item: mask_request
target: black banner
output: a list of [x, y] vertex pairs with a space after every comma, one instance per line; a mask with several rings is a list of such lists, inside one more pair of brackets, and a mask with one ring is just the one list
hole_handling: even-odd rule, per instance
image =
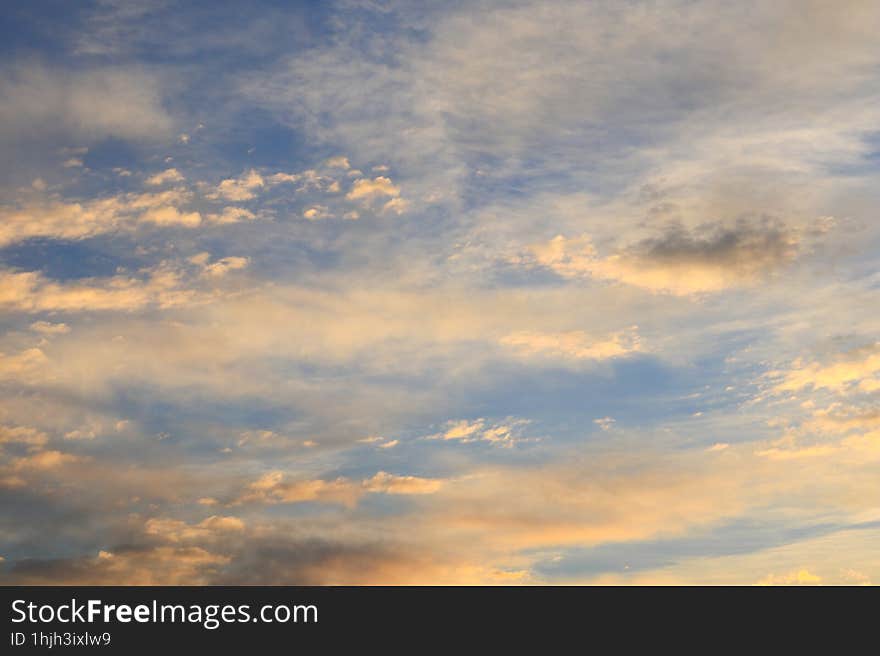
[[[182, 646], [221, 650], [275, 647], [297, 651], [302, 648], [342, 650], [355, 642], [365, 648], [398, 651], [405, 645], [420, 650], [428, 646], [465, 647], [476, 638], [496, 644], [545, 645], [579, 640], [585, 650], [598, 639], [615, 641], [618, 648], [647, 640], [674, 645], [712, 630], [721, 642], [746, 644], [758, 635], [803, 639], [803, 631], [823, 630], [841, 606], [812, 600], [817, 591], [690, 588], [399, 587], [3, 587], [2, 600], [5, 631], [1, 653], [84, 651], [138, 653], [144, 650], [177, 652]], [[797, 619], [783, 611], [799, 611]], [[416, 635], [418, 644], [408, 643]]]

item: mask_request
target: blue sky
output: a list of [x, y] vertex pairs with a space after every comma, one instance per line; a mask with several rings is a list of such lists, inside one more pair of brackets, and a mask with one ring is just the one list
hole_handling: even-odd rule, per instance
[[880, 353], [877, 340], [878, 138], [880, 131], [880, 11], [874, 2], [569, 2], [168, 2], [12, 3], [0, 23], [0, 491], [0, 577], [14, 583], [865, 583], [877, 580]]

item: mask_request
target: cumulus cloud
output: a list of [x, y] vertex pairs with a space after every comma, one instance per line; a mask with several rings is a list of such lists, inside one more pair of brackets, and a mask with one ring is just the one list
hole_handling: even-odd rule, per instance
[[683, 295], [722, 291], [731, 287], [753, 284], [791, 262], [798, 253], [798, 240], [794, 234], [782, 228], [753, 224], [743, 221], [730, 228], [717, 225], [705, 225], [691, 232], [674, 224], [658, 237], [644, 240], [606, 257], [599, 257], [589, 237], [566, 238], [560, 235], [548, 242], [532, 246], [531, 251], [536, 263], [566, 277], [586, 276], [629, 284], [655, 292]]
[[256, 197], [256, 191], [264, 187], [266, 183], [262, 175], [254, 169], [250, 169], [237, 178], [230, 178], [222, 180], [213, 192], [209, 193], [209, 197], [225, 199], [233, 202], [250, 200]]
[[115, 229], [120, 221], [119, 213], [120, 205], [114, 198], [85, 204], [53, 202], [37, 205], [33, 205], [23, 209], [13, 209], [5, 208], [0, 211], [0, 246], [34, 237], [53, 237], [65, 239], [80, 239]]
[[169, 183], [182, 182], [185, 178], [176, 168], [170, 168], [149, 177], [145, 181], [146, 185], [159, 186]]
[[0, 271], [0, 307], [27, 313], [50, 311], [62, 311], [66, 312], [115, 310], [131, 311], [153, 303], [162, 308], [178, 305], [192, 299], [193, 292], [180, 287], [180, 276], [174, 271], [166, 269], [157, 269], [149, 272], [144, 280], [134, 277], [119, 275], [104, 279], [93, 278], [61, 283], [47, 278], [38, 272], [28, 272]]
[[185, 227], [197, 227], [201, 222], [201, 216], [199, 212], [182, 212], [174, 206], [162, 206], [154, 208], [148, 210], [141, 215], [141, 221], [155, 224], [161, 226], [173, 226], [177, 225]]
[[400, 188], [392, 183], [390, 178], [383, 176], [379, 176], [371, 180], [365, 178], [356, 180], [353, 184], [351, 190], [347, 193], [346, 197], [351, 200], [362, 200], [369, 201], [376, 198], [387, 197], [397, 198], [400, 194]]
[[207, 220], [213, 223], [222, 225], [227, 224], [237, 223], [241, 221], [248, 221], [257, 219], [256, 214], [244, 208], [228, 206], [223, 208], [222, 212], [209, 214], [206, 217]]
[[28, 204], [22, 207], [0, 208], [0, 246], [38, 237], [74, 240], [84, 239], [123, 229], [134, 229], [139, 222], [162, 226], [177, 226], [195, 229], [201, 222], [201, 215], [195, 211], [187, 211], [180, 208], [190, 202], [193, 196], [185, 190], [174, 189], [155, 193], [130, 193], [82, 202], [68, 202], [53, 200]]
[[311, 221], [315, 221], [330, 218], [332, 216], [329, 212], [327, 207], [323, 206], [314, 206], [306, 209], [303, 213], [303, 217]]
[[247, 490], [236, 502], [241, 503], [251, 503], [255, 502], [270, 503], [298, 503], [308, 501], [317, 501], [325, 503], [338, 503], [353, 507], [360, 495], [359, 490], [347, 480], [342, 478], [330, 481], [320, 479], [287, 481], [283, 471], [273, 471], [265, 474], [249, 485]]
[[528, 424], [528, 420], [510, 418], [502, 422], [493, 423], [483, 418], [472, 420], [455, 420], [447, 422], [445, 430], [440, 433], [428, 436], [432, 439], [451, 440], [459, 441], [464, 443], [480, 441], [484, 441], [502, 446], [511, 446], [518, 441], [518, 434], [522, 427]]

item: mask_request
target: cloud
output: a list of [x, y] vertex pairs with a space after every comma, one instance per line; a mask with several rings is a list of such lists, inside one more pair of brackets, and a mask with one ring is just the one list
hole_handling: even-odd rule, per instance
[[794, 392], [807, 387], [814, 389], [826, 389], [834, 391], [840, 391], [856, 385], [870, 385], [875, 378], [875, 374], [880, 371], [880, 343], [857, 349], [838, 357], [835, 361], [825, 364], [818, 362], [796, 362], [790, 371], [782, 372], [769, 372], [769, 376], [781, 376], [782, 380], [775, 385], [774, 392]]
[[516, 434], [521, 428], [528, 424], [528, 420], [510, 418], [506, 421], [495, 423], [490, 422], [485, 419], [481, 418], [474, 420], [447, 421], [446, 428], [443, 432], [429, 436], [429, 439], [454, 440], [465, 443], [479, 441], [484, 441], [503, 446], [511, 446], [519, 440]]
[[5, 444], [22, 444], [32, 446], [42, 446], [46, 444], [48, 440], [48, 436], [43, 432], [31, 427], [21, 426], [12, 426], [0, 425], [0, 445]]
[[411, 476], [397, 476], [381, 471], [372, 477], [363, 481], [364, 488], [370, 492], [391, 494], [417, 495], [434, 493], [443, 486], [444, 481], [436, 479], [430, 479]]
[[145, 279], [119, 275], [104, 279], [94, 278], [62, 283], [48, 279], [38, 272], [17, 272], [0, 270], [0, 307], [22, 312], [62, 311], [67, 312], [116, 310], [130, 311], [152, 304], [162, 307], [178, 305], [192, 299], [193, 293], [180, 287], [180, 276], [170, 269], [157, 269], [147, 272]]
[[12, 468], [17, 471], [25, 470], [53, 470], [72, 463], [82, 462], [82, 458], [71, 454], [52, 449], [34, 452], [35, 453], [12, 460]]
[[410, 205], [409, 201], [398, 197], [399, 198], [393, 198], [385, 203], [382, 208], [383, 213], [392, 213], [397, 215], [401, 215], [409, 209]]
[[722, 291], [731, 287], [754, 284], [792, 261], [797, 254], [798, 238], [784, 229], [741, 221], [735, 227], [726, 228], [717, 224], [705, 225], [691, 232], [678, 225], [670, 226], [661, 236], [644, 240], [607, 257], [599, 257], [588, 237], [569, 238], [559, 235], [549, 242], [533, 246], [531, 251], [536, 263], [566, 277], [585, 276], [633, 285], [653, 292], [683, 295]]
[[340, 504], [353, 508], [365, 493], [379, 493], [399, 495], [420, 495], [434, 493], [442, 487], [444, 480], [394, 475], [381, 471], [359, 483], [342, 477], [331, 480], [316, 479], [288, 481], [282, 471], [273, 471], [265, 474], [249, 485], [244, 493], [235, 499], [234, 504], [261, 502], [262, 503], [299, 503], [309, 501], [334, 504]]
[[[199, 16], [164, 8], [108, 9], [78, 17], [75, 53], [61, 31], [51, 58], [63, 68], [9, 65], [0, 75], [0, 154], [9, 178], [0, 195], [0, 304], [6, 329], [0, 337], [0, 494], [4, 511], [3, 575], [23, 583], [331, 583], [754, 582], [772, 575], [780, 582], [803, 570], [825, 583], [877, 580], [878, 445], [876, 340], [876, 127], [880, 121], [876, 3], [732, 3], [665, 0], [649, 4], [550, 0], [487, 5], [402, 3], [329, 13], [321, 31], [294, 40], [275, 38], [303, 17], [290, 7], [254, 12], [253, 25], [218, 36], [196, 31]], [[218, 69], [235, 72], [245, 50], [267, 64], [215, 90]], [[119, 269], [103, 277], [80, 277], [91, 258]], [[36, 266], [46, 240], [89, 241], [51, 245], [52, 261]], [[172, 48], [187, 64], [146, 55]]]
[[206, 218], [209, 222], [222, 225], [236, 223], [245, 220], [249, 221], [257, 218], [254, 213], [244, 208], [229, 206], [223, 208], [221, 213], [208, 214]]
[[175, 168], [169, 168], [146, 179], [145, 184], [153, 186], [160, 186], [168, 183], [181, 182], [186, 178]]
[[245, 530], [245, 523], [239, 518], [232, 516], [223, 516], [211, 515], [195, 525], [188, 524], [180, 520], [165, 518], [154, 518], [147, 520], [144, 526], [144, 530], [147, 535], [160, 537], [171, 542], [190, 542], [222, 538], [225, 533], [239, 533]]
[[500, 343], [513, 349], [522, 356], [540, 356], [582, 360], [601, 360], [628, 355], [640, 351], [641, 347], [637, 329], [633, 328], [629, 331], [616, 333], [605, 339], [594, 339], [582, 331], [572, 331], [557, 333], [543, 333], [524, 331], [510, 334], [501, 338]]
[[338, 156], [330, 158], [325, 162], [325, 166], [332, 168], [341, 168], [339, 169], [347, 170], [351, 168], [351, 166], [348, 158], [344, 156]]
[[54, 584], [62, 581], [67, 585], [97, 584], [108, 585], [193, 585], [210, 582], [220, 569], [229, 563], [230, 558], [195, 546], [124, 546], [111, 551], [101, 550], [95, 556], [48, 560], [30, 559], [19, 561], [10, 569], [10, 578], [22, 585], [39, 585]]
[[348, 480], [341, 478], [329, 481], [319, 479], [286, 481], [284, 473], [280, 471], [273, 471], [265, 474], [249, 485], [247, 491], [234, 503], [251, 503], [255, 502], [270, 503], [299, 503], [309, 501], [316, 501], [324, 503], [337, 503], [352, 507], [360, 496], [360, 491]]
[[0, 123], [3, 127], [0, 132], [5, 139], [17, 139], [49, 134], [66, 134], [89, 139], [111, 136], [137, 139], [164, 137], [170, 132], [173, 122], [163, 105], [162, 90], [159, 77], [144, 70], [118, 67], [106, 67], [75, 71], [30, 64], [6, 67], [0, 74], [0, 99]]
[[601, 417], [603, 418], [594, 419], [593, 423], [600, 427], [604, 431], [609, 431], [613, 428], [616, 421], [613, 417]]
[[303, 217], [311, 221], [321, 220], [323, 219], [332, 218], [332, 216], [329, 212], [327, 207], [323, 206], [315, 206], [307, 209], [303, 212]]
[[55, 200], [31, 203], [21, 208], [0, 208], [0, 246], [38, 237], [74, 240], [84, 239], [123, 229], [134, 229], [139, 221], [161, 226], [197, 227], [201, 221], [200, 213], [183, 211], [178, 208], [190, 202], [192, 194], [179, 188], [156, 193], [131, 193], [83, 202], [66, 202]]
[[38, 205], [34, 205], [22, 210], [5, 208], [0, 211], [0, 245], [5, 245], [33, 237], [52, 237], [66, 239], [81, 239], [115, 229], [120, 221], [119, 212], [121, 208], [116, 198], [84, 204], [52, 202]]
[[46, 335], [52, 335], [65, 334], [70, 332], [70, 327], [64, 323], [55, 323], [44, 321], [38, 321], [30, 324], [30, 329], [36, 332]]
[[371, 180], [369, 179], [359, 179], [354, 182], [351, 189], [346, 196], [349, 200], [360, 200], [369, 201], [376, 198], [387, 197], [397, 198], [400, 193], [400, 188], [392, 183], [390, 178], [383, 176], [379, 176]]
[[26, 383], [39, 378], [41, 372], [48, 359], [43, 351], [39, 348], [33, 347], [24, 350], [14, 355], [7, 355], [0, 352], [0, 379], [14, 380]]
[[485, 426], [485, 421], [481, 419], [474, 421], [462, 420], [455, 422], [451, 422], [447, 430], [442, 433], [442, 439], [447, 440], [458, 439], [462, 440], [471, 438], [481, 430]]
[[199, 212], [182, 212], [176, 208], [171, 206], [155, 207], [147, 211], [141, 216], [141, 221], [155, 224], [159, 226], [173, 226], [177, 225], [190, 228], [198, 226], [201, 222], [201, 216]]
[[247, 171], [237, 178], [230, 178], [222, 180], [217, 187], [215, 191], [208, 195], [209, 197], [226, 199], [233, 202], [250, 200], [256, 197], [256, 190], [263, 188], [265, 185], [265, 181], [261, 174], [254, 169]]
[[810, 418], [804, 421], [800, 427], [801, 432], [835, 435], [841, 435], [855, 431], [866, 432], [880, 429], [880, 409], [873, 403], [869, 403], [867, 407], [860, 405], [845, 405], [839, 402], [831, 404], [828, 408], [815, 410]]
[[248, 258], [233, 256], [229, 256], [218, 260], [212, 263], [205, 265], [203, 271], [204, 275], [215, 277], [225, 276], [229, 271], [245, 269], [249, 263]]

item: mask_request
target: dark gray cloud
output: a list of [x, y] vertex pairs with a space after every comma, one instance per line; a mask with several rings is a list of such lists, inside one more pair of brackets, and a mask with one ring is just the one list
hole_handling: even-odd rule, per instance
[[759, 220], [740, 219], [733, 225], [725, 225], [718, 223], [705, 223], [690, 231], [680, 224], [669, 224], [658, 237], [643, 240], [629, 249], [626, 254], [654, 263], [678, 266], [707, 266], [728, 268], [745, 277], [772, 270], [791, 262], [799, 254], [798, 235], [780, 222], [767, 219]]

